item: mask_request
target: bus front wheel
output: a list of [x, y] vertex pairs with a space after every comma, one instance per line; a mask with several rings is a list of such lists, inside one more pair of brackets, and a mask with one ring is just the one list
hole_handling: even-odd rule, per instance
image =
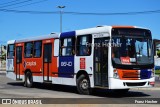
[[89, 95], [91, 92], [90, 83], [88, 77], [87, 79], [85, 75], [80, 75], [77, 80], [77, 89], [80, 94]]
[[31, 87], [33, 86], [33, 78], [31, 72], [27, 72], [25, 76], [25, 86], [30, 88]]

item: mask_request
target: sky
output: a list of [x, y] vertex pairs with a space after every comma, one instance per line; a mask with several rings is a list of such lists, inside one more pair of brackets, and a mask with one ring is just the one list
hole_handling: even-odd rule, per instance
[[[16, 10], [21, 11], [29, 11], [56, 12], [61, 10], [56, 6], [67, 6], [62, 10], [65, 12], [70, 12], [93, 13], [113, 13], [134, 12], [145, 11], [160, 10], [160, 0], [0, 0], [0, 9]], [[0, 11], [0, 44], [4, 44], [9, 40], [20, 39], [49, 34], [52, 32], [60, 32], [60, 14], [58, 13], [54, 14], [36, 14], [20, 13], [8, 12]], [[63, 14], [62, 17], [62, 28], [63, 32], [88, 28], [95, 27], [99, 25], [125, 25], [138, 26], [150, 29], [152, 33], [153, 38], [156, 39], [160, 39], [160, 12], [158, 13], [147, 14], [125, 15], [87, 15], [77, 14], [79, 15], [71, 14]], [[32, 4], [30, 3], [35, 3], [33, 2], [40, 2], [38, 3]], [[18, 4], [16, 6], [16, 3], [20, 3]], [[26, 4], [31, 4], [29, 5]]]

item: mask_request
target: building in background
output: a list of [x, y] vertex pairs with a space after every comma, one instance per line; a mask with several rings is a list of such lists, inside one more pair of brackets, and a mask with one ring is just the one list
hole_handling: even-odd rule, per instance
[[154, 48], [154, 54], [155, 58], [154, 56], [155, 62], [155, 69], [158, 70], [160, 69], [160, 40], [156, 39], [153, 40]]
[[0, 45], [0, 70], [5, 70], [6, 62], [6, 46], [4, 45]]
[[157, 39], [153, 39], [154, 49], [154, 56], [158, 57], [157, 54], [157, 53], [160, 49], [160, 40]]
[[156, 47], [156, 50], [160, 50], [160, 45], [159, 43]]

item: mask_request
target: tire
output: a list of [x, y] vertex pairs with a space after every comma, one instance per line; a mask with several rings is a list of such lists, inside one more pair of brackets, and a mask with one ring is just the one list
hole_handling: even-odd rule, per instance
[[[24, 87], [28, 86], [26, 84], [26, 79], [24, 82]], [[25, 76], [25, 78], [26, 78], [26, 77]]]
[[27, 72], [25, 76], [25, 81], [24, 86], [29, 87], [27, 88], [31, 88], [33, 85], [33, 78], [31, 72]]
[[79, 94], [87, 95], [91, 94], [91, 91], [89, 79], [85, 77], [87, 76], [84, 75], [80, 75], [77, 80], [77, 90]]
[[128, 89], [117, 89], [113, 90], [116, 94], [125, 94], [130, 90]]

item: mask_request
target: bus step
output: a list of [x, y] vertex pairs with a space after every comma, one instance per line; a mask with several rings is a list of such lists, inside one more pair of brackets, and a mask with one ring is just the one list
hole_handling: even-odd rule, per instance
[[52, 84], [52, 81], [44, 81], [44, 83], [51, 84]]
[[22, 81], [22, 79], [16, 79], [16, 81]]

